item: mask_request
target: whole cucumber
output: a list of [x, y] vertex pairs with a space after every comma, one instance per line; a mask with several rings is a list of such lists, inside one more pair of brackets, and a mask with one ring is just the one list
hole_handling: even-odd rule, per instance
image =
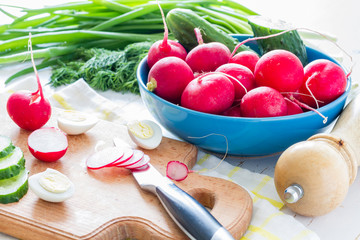
[[[222, 43], [228, 47], [232, 52], [239, 41], [221, 30], [217, 28], [191, 10], [185, 9], [176, 8], [169, 11], [166, 17], [166, 22], [169, 29], [176, 39], [184, 46], [187, 51], [189, 51], [198, 45], [197, 39], [194, 32], [194, 28], [199, 28], [201, 32], [204, 43], [214, 42], [218, 42]], [[247, 46], [241, 45], [238, 51], [247, 50], [251, 50]]]
[[[266, 39], [257, 40], [261, 54], [262, 55], [272, 50], [278, 49], [282, 49], [287, 50], [295, 54], [300, 60], [304, 67], [308, 62], [306, 48], [299, 34], [296, 30], [292, 30], [281, 35], [275, 37], [271, 37]], [[275, 20], [259, 15], [257, 16], [249, 16], [248, 21], [253, 31], [255, 37], [265, 36], [282, 32], [286, 30], [292, 29], [290, 25], [283, 21], [279, 20]]]

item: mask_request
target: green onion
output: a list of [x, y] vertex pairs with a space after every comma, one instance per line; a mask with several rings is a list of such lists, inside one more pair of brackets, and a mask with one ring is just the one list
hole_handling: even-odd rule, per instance
[[[34, 59], [39, 58], [48, 58], [60, 56], [72, 53], [77, 47], [76, 45], [71, 45], [73, 46], [63, 47], [50, 47], [45, 49], [41, 49], [35, 50], [33, 52]], [[1, 56], [0, 57], [0, 64], [7, 63], [20, 62], [31, 59], [30, 58], [30, 53], [26, 52], [19, 52], [21, 53], [16, 53], [11, 55]]]
[[[69, 31], [53, 32], [43, 33], [32, 35], [32, 42], [34, 45], [38, 44], [72, 42], [70, 43], [84, 42], [88, 40], [97, 39], [102, 39], [106, 38], [132, 42], [151, 41], [159, 39], [159, 35], [151, 35], [123, 33], [107, 32], [100, 31], [82, 30], [71, 30]], [[0, 44], [0, 53], [7, 52], [14, 50], [23, 48], [27, 48], [28, 40], [28, 36], [23, 36], [25, 37], [21, 37], [5, 41]]]
[[[146, 43], [136, 57], [125, 61], [120, 70], [116, 74], [98, 70], [97, 76], [88, 81], [89, 85], [101, 90], [112, 89], [116, 91], [125, 91], [137, 92], [137, 84], [133, 72], [140, 58], [147, 50], [148, 43], [162, 39], [164, 28], [159, 8], [156, 2], [151, 0], [85, 0], [44, 7], [40, 9], [32, 9], [12, 6], [21, 9], [21, 16], [14, 16], [0, 9], [5, 14], [13, 19], [13, 23], [0, 25], [0, 64], [19, 62], [28, 59], [28, 33], [32, 32], [32, 42], [34, 49], [34, 57], [38, 59], [48, 59], [38, 65], [37, 68], [53, 67], [53, 76], [56, 69], [64, 70], [62, 77], [50, 82], [55, 86], [71, 83], [66, 77], [77, 76], [79, 62], [84, 62], [76, 53], [80, 47], [86, 50], [101, 48], [114, 52], [106, 52], [114, 55], [118, 51], [123, 53], [134, 49], [135, 43]], [[233, 0], [158, 0], [165, 14], [174, 8], [182, 8], [191, 9], [218, 28], [229, 34], [248, 34], [253, 32], [247, 23], [247, 16], [258, 14]], [[30, 72], [30, 68], [16, 73], [6, 80], [6, 84], [20, 76]], [[73, 73], [69, 70], [73, 66]], [[169, 38], [173, 38], [170, 32]], [[67, 72], [66, 66], [70, 66]]]

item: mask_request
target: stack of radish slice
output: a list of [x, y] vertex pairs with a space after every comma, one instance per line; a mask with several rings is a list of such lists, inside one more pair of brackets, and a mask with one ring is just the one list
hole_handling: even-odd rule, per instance
[[87, 160], [86, 164], [89, 169], [95, 170], [107, 167], [122, 167], [128, 169], [138, 169], [143, 167], [147, 165], [150, 161], [150, 157], [143, 152], [143, 151], [126, 147], [111, 147], [101, 150], [90, 156]]

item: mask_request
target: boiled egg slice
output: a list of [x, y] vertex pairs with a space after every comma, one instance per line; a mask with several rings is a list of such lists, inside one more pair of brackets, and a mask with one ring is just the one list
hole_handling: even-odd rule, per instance
[[82, 112], [71, 110], [64, 110], [57, 119], [58, 126], [61, 130], [69, 135], [76, 135], [84, 133], [93, 127], [99, 120], [98, 118], [92, 115]]
[[28, 181], [30, 189], [40, 198], [46, 201], [53, 202], [62, 202], [69, 198], [73, 196], [75, 189], [74, 184], [70, 181], [68, 177], [55, 169], [47, 168], [45, 171], [35, 174], [29, 177]]
[[127, 126], [128, 132], [132, 141], [140, 147], [146, 149], [150, 149], [148, 150], [154, 149], [160, 145], [162, 138], [162, 131], [159, 125], [156, 123], [152, 121], [148, 120], [143, 120], [141, 121], [134, 121], [127, 124]]

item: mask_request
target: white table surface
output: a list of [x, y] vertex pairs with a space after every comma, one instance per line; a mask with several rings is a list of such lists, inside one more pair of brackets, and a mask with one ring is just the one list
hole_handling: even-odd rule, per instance
[[[254, 0], [250, 1], [238, 0], [241, 3], [260, 14], [275, 18], [279, 18], [289, 22], [298, 27], [303, 27], [332, 35], [338, 39], [338, 44], [352, 56], [354, 65], [352, 76], [353, 81], [360, 81], [360, 68], [359, 64], [360, 56], [360, 17], [359, 13], [360, 7], [360, 0], [345, 0], [341, 1], [329, 0], [307, 0], [297, 1], [275, 0], [270, 1], [262, 0]], [[307, 227], [317, 233], [321, 239], [332, 240], [332, 239], [351, 240], [360, 239], [360, 176], [358, 176], [355, 181], [350, 187], [347, 197], [344, 201], [338, 208], [326, 215], [312, 218], [300, 216], [284, 208], [284, 212], [293, 216]], [[249, 170], [273, 176], [277, 156], [273, 157], [266, 157], [258, 159], [227, 159], [231, 164], [240, 166]], [[122, 106], [130, 112], [138, 113], [142, 109], [145, 115], [151, 117], [143, 105], [139, 97], [135, 96], [130, 98], [126, 97], [127, 102], [124, 102], [124, 98], [117, 99]], [[0, 66], [0, 88], [4, 88], [4, 82], [6, 78], [11, 72], [20, 70], [25, 65], [21, 64], [11, 65]], [[0, 4], [13, 4], [34, 7], [41, 7], [45, 1], [37, 0], [30, 1], [22, 0], [0, 0]], [[39, 76], [43, 79], [48, 79], [50, 71], [41, 71]], [[114, 94], [110, 92], [100, 93], [106, 97], [112, 98]], [[0, 22], [3, 23], [10, 20], [0, 14]], [[4, 235], [0, 233], [0, 239], [14, 239]], [[67, 0], [55, 0], [50, 3], [53, 4], [63, 2]], [[165, 135], [172, 137], [170, 133], [166, 132]]]

